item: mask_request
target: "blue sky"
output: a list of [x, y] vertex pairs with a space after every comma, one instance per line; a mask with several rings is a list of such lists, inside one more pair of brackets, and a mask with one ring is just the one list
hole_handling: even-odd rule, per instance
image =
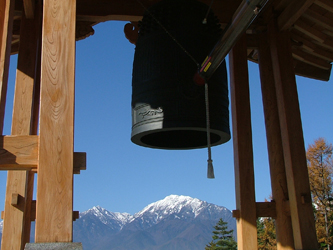
[[[87, 39], [77, 42], [76, 61], [75, 140], [75, 152], [87, 152], [87, 169], [74, 177], [74, 209], [82, 212], [94, 206], [99, 205], [113, 212], [127, 212], [133, 214], [139, 211], [149, 204], [171, 194], [186, 195], [226, 207], [231, 210], [235, 209], [235, 190], [232, 140], [222, 145], [211, 148], [216, 179], [206, 179], [207, 163], [207, 149], [188, 150], [184, 151], [149, 149], [135, 145], [130, 141], [131, 127], [131, 84], [132, 64], [135, 47], [124, 37], [123, 28], [126, 22], [111, 21], [94, 26], [95, 34]], [[324, 137], [329, 142], [333, 142], [333, 133], [332, 129], [333, 85], [332, 79], [328, 82], [317, 81], [300, 77], [296, 77], [303, 124], [305, 147], [319, 137]], [[258, 66], [249, 62], [250, 86], [256, 190], [256, 201], [264, 201], [271, 193], [267, 151]], [[12, 56], [4, 134], [9, 136], [10, 130], [16, 61], [16, 56]], [[0, 174], [0, 211], [4, 206], [6, 179], [7, 173], [3, 170]]]

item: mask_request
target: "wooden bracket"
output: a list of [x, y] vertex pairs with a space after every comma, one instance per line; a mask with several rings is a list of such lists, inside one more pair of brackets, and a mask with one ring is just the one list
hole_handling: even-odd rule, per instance
[[[31, 170], [37, 173], [38, 149], [38, 135], [28, 135], [26, 136], [0, 136], [0, 170]], [[80, 174], [80, 170], [86, 170], [86, 153], [82, 152], [74, 152], [73, 159], [73, 174]]]
[[73, 156], [73, 160], [74, 174], [80, 174], [81, 169], [82, 170], [86, 170], [86, 153], [84, 152], [75, 152]]
[[[31, 221], [35, 221], [36, 217], [36, 200], [32, 200], [31, 207], [31, 215], [30, 217]], [[77, 221], [75, 220], [79, 219], [79, 211], [73, 211], [73, 221]]]
[[38, 150], [38, 136], [32, 135], [26, 136], [0, 136], [0, 170], [29, 170], [37, 168]]
[[24, 211], [25, 200], [24, 197], [17, 193], [13, 193], [11, 199], [11, 205], [22, 211]]
[[[275, 201], [270, 201], [272, 202], [256, 202], [256, 217], [269, 217], [276, 218], [276, 206]], [[241, 218], [241, 211], [239, 210], [233, 210], [232, 212], [232, 216], [237, 219]]]
[[241, 218], [240, 217], [240, 210], [232, 210], [232, 216], [237, 219]]
[[1, 218], [3, 221], [4, 217], [4, 211], [1, 211]]
[[79, 217], [79, 211], [73, 211], [73, 221], [77, 221], [75, 220], [79, 219], [80, 215]]
[[276, 205], [275, 201], [270, 201], [272, 202], [256, 202], [256, 214], [257, 218], [260, 217], [269, 217], [276, 218]]

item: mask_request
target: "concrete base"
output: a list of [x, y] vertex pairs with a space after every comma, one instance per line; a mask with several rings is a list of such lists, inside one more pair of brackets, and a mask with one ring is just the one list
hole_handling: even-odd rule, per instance
[[83, 250], [82, 243], [27, 243], [25, 246], [24, 250]]

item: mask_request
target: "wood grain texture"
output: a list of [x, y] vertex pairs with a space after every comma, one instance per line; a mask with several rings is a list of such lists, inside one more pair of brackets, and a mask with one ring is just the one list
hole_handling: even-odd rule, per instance
[[277, 100], [274, 81], [273, 68], [270, 50], [266, 33], [260, 35], [259, 40], [259, 64], [261, 84], [262, 95], [264, 111], [269, 162], [271, 182], [273, 200], [275, 201], [276, 207], [276, 216], [275, 221], [277, 240], [277, 250], [290, 250], [294, 249], [294, 244], [292, 227], [290, 215], [286, 212], [290, 209], [285, 207], [290, 203], [286, 203], [289, 199], [283, 152], [279, 116], [278, 111]]
[[279, 29], [282, 31], [289, 29], [301, 16], [313, 3], [316, 0], [293, 0], [292, 3], [287, 6], [279, 17], [278, 21]]
[[231, 103], [233, 131], [233, 135], [235, 174], [236, 196], [236, 209], [240, 211], [240, 216], [237, 220], [237, 231], [238, 249], [242, 250], [249, 249], [257, 249], [257, 236], [256, 211], [254, 181], [253, 155], [252, 140], [251, 117], [250, 111], [249, 88], [248, 74], [247, 57], [247, 48], [245, 36], [238, 41], [229, 54], [230, 72], [230, 83]]
[[[280, 124], [284, 158], [287, 180], [290, 209], [294, 239], [295, 249], [317, 249], [317, 241], [312, 207], [308, 173], [305, 152], [303, 133], [300, 114], [295, 76], [293, 68], [293, 64], [289, 32], [278, 32], [276, 21], [273, 18], [268, 27], [268, 35], [271, 52], [274, 75]], [[304, 197], [311, 202], [302, 203]]]
[[34, 0], [23, 0], [24, 8], [24, 12], [27, 19], [32, 19], [34, 18], [35, 2]]
[[12, 33], [13, 22], [14, 10], [14, 1], [8, 0], [0, 0], [0, 59], [0, 128], [1, 134], [3, 130], [5, 109], [7, 89], [8, 80], [8, 76], [10, 56]]
[[[0, 168], [8, 166], [4, 161], [13, 161], [12, 168], [17, 167], [24, 167], [33, 168], [37, 167], [38, 149], [38, 136], [29, 136], [31, 133], [31, 125], [33, 101], [37, 43], [36, 32], [36, 20], [27, 20], [23, 15], [21, 23], [21, 29], [20, 33], [21, 41], [19, 52], [16, 77], [13, 112], [12, 121], [12, 135], [21, 135], [16, 137], [2, 137], [3, 141], [3, 146], [1, 152], [3, 153], [1, 161], [5, 164], [0, 165]], [[29, 202], [31, 201], [26, 200], [30, 173], [26, 171], [8, 171], [5, 209], [5, 216], [3, 232], [4, 232], [4, 249], [14, 244], [16, 249], [24, 249], [25, 243], [30, 242], [27, 233], [30, 237], [30, 212], [26, 213], [27, 210], [30, 211]], [[17, 194], [24, 200], [21, 209], [10, 204], [9, 199], [13, 193]], [[20, 183], [18, 186], [14, 183]]]
[[73, 138], [74, 116], [74, 77], [75, 55], [75, 30], [76, 0], [50, 0], [44, 2], [44, 12], [42, 34], [42, 57], [41, 80], [40, 113], [40, 118], [39, 133], [40, 139], [37, 190], [37, 198], [36, 233], [35, 237], [36, 243], [47, 242], [72, 242], [73, 194]]
[[13, 170], [17, 169], [20, 170], [24, 169], [37, 168], [38, 158], [38, 136], [0, 136], [0, 170]]

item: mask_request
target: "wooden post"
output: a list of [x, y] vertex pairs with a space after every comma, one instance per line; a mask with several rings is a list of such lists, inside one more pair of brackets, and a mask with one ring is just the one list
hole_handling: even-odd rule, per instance
[[290, 41], [289, 32], [278, 32], [276, 21], [274, 18], [268, 25], [268, 31], [269, 43], [271, 50], [277, 98], [282, 140], [289, 197], [290, 208], [292, 223], [295, 249], [317, 249], [318, 245], [316, 235], [310, 188], [305, 151], [302, 127], [299, 107], [297, 90]]
[[[16, 77], [15, 93], [12, 122], [12, 135], [31, 135], [31, 125], [34, 89], [37, 46], [36, 29], [38, 20], [27, 20], [23, 14], [21, 22], [20, 44]], [[30, 217], [31, 204], [33, 188], [33, 178], [34, 174], [27, 171], [8, 171], [4, 219], [2, 249], [24, 249], [25, 243], [29, 242], [31, 222]], [[16, 207], [11, 204], [11, 200], [12, 194], [16, 194], [23, 198], [21, 203]]]
[[271, 181], [272, 193], [276, 206], [276, 216], [275, 220], [277, 243], [277, 250], [290, 250], [294, 249], [294, 244], [291, 220], [290, 215], [288, 191], [282, 145], [281, 134], [278, 111], [272, 63], [270, 50], [267, 39], [267, 33], [259, 35], [259, 64], [261, 83], [262, 94], [266, 128], [266, 132], [269, 160]]
[[230, 66], [231, 98], [232, 121], [233, 127], [234, 160], [235, 164], [236, 201], [236, 208], [239, 212], [239, 218], [237, 218], [237, 230], [238, 250], [257, 249], [257, 236], [256, 213], [254, 178], [253, 157], [251, 119], [250, 109], [249, 88], [247, 58], [247, 46], [245, 36], [243, 36], [241, 40], [236, 43], [229, 55]]
[[8, 76], [10, 56], [11, 46], [12, 32], [14, 11], [14, 7], [15, 1], [11, 0], [0, 0], [0, 33], [1, 37], [0, 38], [0, 127], [1, 133], [3, 130], [6, 99], [7, 90]]
[[76, 0], [49, 0], [44, 2], [42, 38], [41, 97], [40, 95], [39, 157], [37, 187], [36, 234], [35, 243], [72, 242], [73, 193], [73, 141], [74, 119], [74, 77], [75, 55], [75, 36]]

